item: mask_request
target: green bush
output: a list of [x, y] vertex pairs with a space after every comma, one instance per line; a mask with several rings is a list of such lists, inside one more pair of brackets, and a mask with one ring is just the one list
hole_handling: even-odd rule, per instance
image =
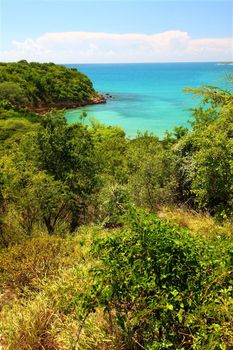
[[[82, 302], [87, 313], [92, 311], [98, 306], [103, 306], [110, 319], [116, 322], [126, 345], [126, 349], [224, 349], [233, 345], [232, 340], [233, 335], [228, 323], [232, 322], [231, 310], [232, 306], [232, 285], [231, 280], [232, 248], [223, 241], [216, 244], [191, 236], [188, 231], [177, 227], [146, 213], [138, 211], [131, 213], [128, 218], [128, 227], [106, 239], [96, 241], [93, 248], [94, 255], [100, 259], [101, 265], [94, 270], [95, 281]], [[216, 344], [211, 348], [211, 344]]]

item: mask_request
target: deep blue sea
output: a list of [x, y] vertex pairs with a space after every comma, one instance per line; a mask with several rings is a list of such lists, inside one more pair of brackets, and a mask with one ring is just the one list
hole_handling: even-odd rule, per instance
[[78, 120], [81, 113], [86, 110], [88, 117], [94, 118], [107, 125], [114, 125], [121, 126], [125, 131], [128, 136], [135, 136], [138, 130], [142, 132], [147, 130], [156, 134], [161, 137], [167, 129], [170, 131], [176, 126], [189, 126], [188, 120], [190, 120], [191, 115], [190, 108], [197, 105], [198, 101], [189, 94], [185, 94], [182, 90], [186, 87], [197, 87], [203, 84], [209, 84], [227, 88], [224, 78], [226, 72], [233, 72], [233, 66], [227, 65], [223, 66], [216, 63], [160, 63], [156, 64], [75, 64], [66, 66], [75, 68], [89, 76], [93, 83], [96, 90], [102, 93], [110, 93], [113, 97], [106, 104], [90, 106], [73, 110], [67, 111], [66, 115], [68, 122], [72, 123]]

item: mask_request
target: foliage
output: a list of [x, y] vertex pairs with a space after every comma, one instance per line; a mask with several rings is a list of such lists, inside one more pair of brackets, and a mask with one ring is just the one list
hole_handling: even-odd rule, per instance
[[24, 135], [28, 132], [35, 130], [37, 126], [35, 123], [32, 123], [26, 119], [21, 116], [19, 119], [16, 115], [16, 119], [12, 117], [6, 120], [0, 120], [0, 152], [7, 148], [11, 148], [15, 143], [19, 143]]
[[67, 215], [66, 208], [69, 202], [69, 199], [65, 185], [61, 182], [55, 180], [44, 172], [37, 169], [33, 164], [22, 159], [18, 153], [7, 157], [2, 158], [0, 175], [3, 183], [2, 190], [3, 201], [8, 204], [8, 207], [13, 206], [17, 212], [18, 216], [18, 223], [22, 228], [25, 233], [29, 236], [32, 234], [35, 224], [42, 223], [45, 225], [49, 233], [53, 233], [58, 222]]
[[7, 101], [13, 105], [21, 105], [25, 104], [27, 100], [22, 88], [19, 83], [16, 83], [12, 81], [5, 81], [1, 83], [0, 84], [0, 96], [2, 101], [4, 101], [6, 108], [6, 101]]
[[128, 165], [129, 171], [129, 185], [130, 191], [135, 202], [138, 206], [148, 208], [151, 210], [155, 210], [158, 204], [165, 203], [174, 200], [175, 198], [177, 184], [175, 174], [175, 165], [174, 158], [169, 150], [164, 149], [162, 144], [155, 135], [144, 134], [140, 134], [133, 140], [130, 143], [127, 150]]
[[[174, 149], [177, 159], [178, 170], [177, 172], [181, 196], [202, 209], [207, 209], [213, 213], [217, 213], [218, 218], [231, 215], [233, 209], [232, 202], [233, 175], [232, 171], [233, 147], [232, 139], [233, 125], [233, 101], [231, 93], [214, 87], [207, 87], [200, 90], [191, 90], [196, 94], [204, 96], [202, 102], [203, 106], [194, 110], [193, 131], [184, 137], [175, 145]], [[204, 108], [206, 103], [208, 103], [208, 108]]]
[[130, 197], [130, 194], [126, 186], [121, 185], [117, 184], [110, 184], [105, 187], [104, 186], [99, 195], [99, 210], [101, 223], [102, 221], [106, 227], [115, 227], [123, 225], [123, 218], [129, 209], [133, 205], [132, 200]]
[[[97, 96], [89, 79], [77, 71], [52, 64], [29, 63], [21, 61], [17, 63], [0, 63], [0, 296], [0, 345], [7, 349], [106, 349], [145, 349], [149, 350], [162, 349], [229, 349], [233, 347], [232, 263], [233, 161], [233, 105], [231, 92], [208, 86], [191, 90], [203, 100], [193, 111], [192, 130], [178, 126], [161, 140], [153, 134], [143, 133], [130, 140], [119, 127], [104, 126], [93, 120], [88, 126], [82, 121], [87, 117], [85, 112], [77, 124], [68, 125], [62, 111], [52, 110], [42, 117], [31, 111], [47, 106], [85, 103]], [[97, 222], [101, 227], [89, 225]], [[150, 214], [136, 208], [149, 210]], [[156, 211], [161, 219], [153, 215]]]
[[63, 115], [51, 112], [44, 118], [42, 126], [38, 132], [35, 146], [37, 150], [36, 161], [39, 167], [48, 173], [57, 181], [61, 181], [67, 189], [69, 193], [69, 208], [72, 214], [70, 226], [71, 231], [74, 231], [78, 225], [81, 216], [85, 217], [91, 194], [95, 191], [98, 184], [98, 168], [94, 154], [94, 148], [92, 138], [86, 126], [81, 123], [71, 125], [67, 125]]
[[191, 189], [196, 195], [196, 201], [201, 208], [206, 207], [226, 214], [228, 212], [233, 210], [233, 170], [232, 166], [233, 152], [233, 138], [229, 135], [233, 135], [233, 115], [228, 118], [221, 118], [203, 130], [199, 130], [195, 134], [195, 142], [197, 149], [192, 158], [193, 168], [190, 177], [192, 182]]
[[[224, 242], [216, 244], [212, 241], [210, 246], [202, 239], [192, 237], [188, 232], [168, 223], [162, 221], [152, 215], [137, 211], [131, 213], [127, 218], [127, 227], [120, 232], [105, 239], [96, 241], [93, 248], [94, 255], [100, 259], [102, 265], [94, 269], [95, 280], [88, 294], [84, 295], [84, 308], [89, 312], [102, 305], [111, 318], [118, 324], [127, 349], [187, 349], [191, 348], [200, 349], [205, 346], [210, 349], [212, 343], [223, 348], [232, 346], [232, 332], [228, 329], [233, 320], [231, 316], [232, 306], [232, 285], [231, 280], [232, 246], [226, 246]], [[218, 249], [221, 243], [221, 254]], [[214, 329], [219, 330], [213, 334]], [[201, 322], [204, 316], [205, 322]], [[217, 348], [214, 344], [213, 349]]]
[[117, 127], [107, 126], [101, 124], [93, 120], [92, 121], [91, 127], [90, 131], [93, 136], [94, 149], [95, 153], [96, 160], [102, 174], [103, 174], [102, 179], [103, 183], [116, 180], [120, 184], [122, 185], [126, 183], [128, 178], [128, 165], [126, 161], [126, 154], [128, 146], [128, 141], [124, 132], [121, 128]]
[[0, 100], [8, 101], [15, 106], [26, 106], [30, 108], [50, 103], [56, 103], [66, 101], [73, 101], [77, 104], [90, 101], [96, 95], [91, 82], [88, 77], [74, 69], [69, 69], [64, 66], [58, 65], [51, 63], [41, 63], [22, 61], [15, 63], [0, 63]]
[[92, 138], [85, 125], [79, 124], [67, 125], [65, 120], [63, 114], [53, 112], [45, 117], [41, 126], [37, 128], [36, 132], [26, 134], [19, 145], [16, 146], [2, 158], [1, 162], [0, 177], [3, 183], [2, 190], [4, 202], [13, 205], [16, 209], [19, 215], [19, 223], [23, 228], [27, 234], [31, 234], [35, 226], [41, 224], [45, 225], [49, 233], [55, 232], [60, 224], [70, 225], [71, 232], [80, 224], [80, 220], [85, 220], [86, 211], [91, 200], [91, 196], [98, 186], [98, 170], [93, 149]]

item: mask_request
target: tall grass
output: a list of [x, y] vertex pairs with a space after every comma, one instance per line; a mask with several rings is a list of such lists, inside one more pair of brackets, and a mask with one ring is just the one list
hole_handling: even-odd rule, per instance
[[212, 239], [218, 236], [225, 236], [226, 238], [233, 239], [233, 223], [229, 221], [225, 220], [222, 224], [218, 223], [208, 212], [204, 213], [198, 212], [183, 207], [161, 206], [158, 210], [157, 214], [160, 218], [165, 219], [176, 222], [179, 226], [189, 228], [191, 234], [199, 235], [203, 237]]
[[62, 350], [81, 349], [79, 350], [95, 349], [99, 350], [106, 349], [114, 349], [115, 339], [110, 335], [108, 323], [101, 309], [87, 319], [84, 326], [81, 317], [81, 312], [77, 296], [83, 294], [91, 282], [88, 270], [96, 264], [88, 253], [94, 237], [106, 235], [105, 231], [93, 226], [93, 227], [82, 227], [76, 236], [63, 239], [53, 236], [47, 236], [30, 239], [1, 251], [0, 258], [0, 281], [1, 285], [0, 304], [0, 344], [4, 350]]

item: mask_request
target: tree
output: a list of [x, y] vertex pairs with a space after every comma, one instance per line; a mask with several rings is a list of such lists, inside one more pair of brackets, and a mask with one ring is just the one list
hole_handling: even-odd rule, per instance
[[175, 165], [174, 158], [169, 150], [164, 149], [163, 145], [156, 136], [145, 134], [144, 135], [140, 135], [129, 144], [127, 155], [129, 167], [129, 186], [131, 194], [136, 204], [141, 207], [145, 207], [153, 211], [160, 204], [166, 203], [175, 199], [176, 188], [177, 186], [175, 174]]
[[[223, 216], [232, 212], [233, 206], [232, 196], [233, 182], [233, 171], [232, 167], [233, 151], [233, 96], [230, 92], [214, 87], [207, 86], [200, 89], [190, 89], [188, 90], [202, 97], [201, 106], [193, 110], [193, 131], [182, 138], [175, 147], [174, 151], [180, 160], [179, 174], [184, 174], [179, 177], [181, 181], [181, 188], [186, 189], [186, 195], [193, 198], [192, 202], [196, 204], [198, 208], [207, 209], [214, 213], [218, 213]], [[232, 84], [232, 78], [228, 79]]]
[[18, 106], [26, 103], [27, 101], [26, 95], [25, 94], [22, 88], [19, 83], [5, 81], [5, 82], [0, 83], [0, 100], [4, 100], [8, 101], [13, 104]]
[[27, 107], [32, 109], [37, 108], [41, 105], [47, 107], [51, 104], [68, 103], [68, 105], [72, 103], [78, 106], [91, 101], [98, 95], [94, 89], [92, 83], [87, 76], [81, 73], [76, 70], [67, 68], [67, 67], [50, 63], [39, 63], [33, 62], [29, 63], [24, 60], [14, 63], [0, 63], [0, 100], [5, 99], [10, 102], [16, 107]]
[[91, 201], [91, 195], [96, 189], [98, 182], [98, 168], [96, 162], [92, 137], [87, 127], [81, 123], [71, 125], [67, 125], [63, 113], [52, 112], [43, 119], [41, 128], [38, 131], [35, 142], [36, 151], [34, 153], [34, 160], [38, 167], [43, 170], [51, 176], [57, 181], [61, 181], [68, 189], [70, 196], [70, 209], [72, 213], [71, 226], [72, 232], [76, 228], [82, 216], [85, 219], [86, 212]]
[[57, 226], [61, 221], [61, 218], [66, 223], [66, 219], [69, 215], [69, 204], [71, 200], [66, 186], [60, 181], [54, 180], [54, 178], [43, 171], [39, 171], [32, 162], [27, 161], [19, 154], [15, 153], [10, 156], [3, 157], [0, 164], [1, 168], [2, 192], [2, 200], [17, 211], [18, 221], [19, 224], [25, 233], [30, 237], [36, 224], [44, 224], [49, 234], [54, 233]]

